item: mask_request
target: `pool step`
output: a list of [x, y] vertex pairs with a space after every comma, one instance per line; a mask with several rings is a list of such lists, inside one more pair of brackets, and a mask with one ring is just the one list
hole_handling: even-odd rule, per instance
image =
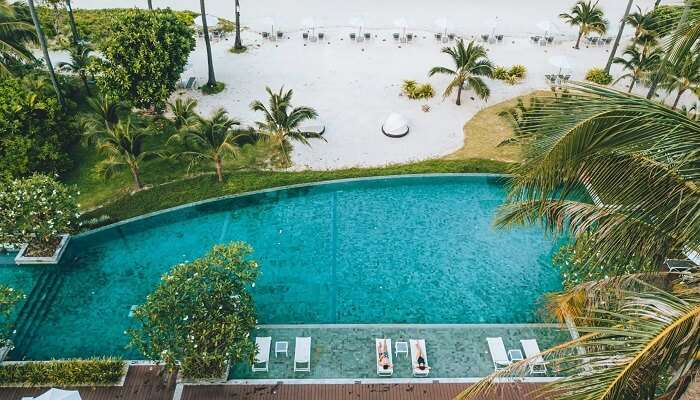
[[15, 332], [13, 339], [15, 346], [11, 356], [14, 360], [24, 356], [28, 348], [35, 337], [36, 331], [47, 315], [51, 304], [56, 297], [63, 281], [63, 274], [52, 268], [42, 272], [19, 313], [16, 321]]

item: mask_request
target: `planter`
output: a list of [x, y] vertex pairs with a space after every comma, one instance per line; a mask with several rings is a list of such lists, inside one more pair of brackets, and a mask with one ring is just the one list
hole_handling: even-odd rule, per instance
[[28, 244], [22, 245], [19, 252], [15, 258], [15, 263], [19, 265], [36, 264], [45, 264], [49, 265], [58, 264], [59, 261], [65, 250], [70, 239], [70, 235], [64, 234], [65, 235], [60, 235], [61, 239], [53, 255], [48, 257], [32, 257], [24, 255], [28, 248]]
[[229, 373], [231, 368], [230, 362], [228, 362], [224, 371], [220, 377], [209, 378], [197, 379], [192, 379], [183, 377], [180, 372], [178, 372], [177, 381], [178, 384], [222, 384], [227, 382]]

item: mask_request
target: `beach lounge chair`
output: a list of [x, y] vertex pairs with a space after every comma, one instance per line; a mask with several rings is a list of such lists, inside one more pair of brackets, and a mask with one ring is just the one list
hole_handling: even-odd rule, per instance
[[[430, 369], [428, 365], [428, 361], [425, 343], [425, 340], [421, 339], [417, 340], [411, 339], [409, 342], [411, 354], [412, 372], [413, 376], [428, 376]], [[421, 350], [422, 355], [425, 361], [426, 368], [422, 369], [418, 368], [418, 364], [417, 360], [418, 356], [416, 349], [418, 345]]]
[[530, 374], [547, 374], [546, 364], [543, 357], [539, 355], [541, 352], [537, 343], [536, 339], [527, 339], [520, 341], [522, 346], [525, 353], [525, 357], [532, 360], [528, 360], [529, 370]]
[[297, 337], [295, 344], [294, 367], [294, 372], [310, 372], [310, 361], [311, 339], [310, 337]]
[[497, 371], [505, 368], [511, 364], [511, 362], [508, 357], [503, 341], [501, 337], [495, 338], [486, 338], [495, 370]]
[[[393, 373], [393, 360], [391, 348], [392, 343], [390, 339], [385, 339], [375, 338], [375, 346], [374, 350], [376, 358], [376, 367], [377, 375], [382, 376], [391, 376]], [[388, 358], [391, 365], [390, 367], [385, 369], [381, 364], [380, 366], [379, 348], [383, 345], [385, 340], [387, 345], [386, 350], [388, 354]]]
[[271, 341], [271, 337], [256, 337], [255, 341], [257, 349], [256, 356], [252, 368], [253, 372], [269, 372], [269, 360]]
[[190, 90], [195, 88], [196, 86], [197, 81], [195, 77], [189, 77], [185, 86], [185, 89]]

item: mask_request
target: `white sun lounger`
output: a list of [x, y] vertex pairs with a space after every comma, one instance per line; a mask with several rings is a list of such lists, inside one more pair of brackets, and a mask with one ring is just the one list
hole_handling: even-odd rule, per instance
[[294, 372], [310, 372], [310, 361], [311, 339], [310, 337], [296, 337], [295, 347]]
[[254, 362], [252, 366], [252, 372], [268, 372], [269, 368], [269, 359], [271, 343], [271, 337], [256, 337], [255, 341], [257, 350]]
[[528, 362], [530, 374], [547, 374], [546, 363], [544, 359], [540, 354], [541, 352], [538, 345], [536, 339], [527, 339], [525, 340], [521, 340], [521, 344], [525, 353], [525, 357], [532, 360]]
[[[426, 351], [425, 340], [421, 339], [417, 340], [412, 339], [409, 340], [412, 366], [412, 370], [413, 376], [428, 376], [430, 369], [428, 362], [427, 353]], [[425, 361], [426, 368], [422, 369], [418, 368], [417, 356], [416, 346], [420, 346], [421, 352]]]
[[375, 346], [374, 350], [376, 358], [376, 365], [377, 375], [382, 376], [391, 376], [393, 373], [393, 369], [392, 344], [391, 339], [386, 339], [387, 346], [386, 351], [388, 354], [389, 363], [392, 365], [389, 368], [385, 369], [383, 367], [379, 362], [380, 361], [378, 348], [384, 343], [384, 339], [377, 338], [375, 341]]
[[505, 368], [511, 364], [511, 362], [508, 357], [503, 341], [501, 337], [495, 338], [487, 338], [489, 349], [495, 370], [497, 371]]

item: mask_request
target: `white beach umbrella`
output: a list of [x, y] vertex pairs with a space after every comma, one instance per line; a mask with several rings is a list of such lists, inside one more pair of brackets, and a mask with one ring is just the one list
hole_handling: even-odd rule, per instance
[[394, 25], [399, 28], [401, 28], [403, 31], [403, 35], [405, 36], [407, 28], [408, 28], [408, 21], [404, 18], [398, 18], [394, 20]]
[[318, 26], [315, 19], [312, 17], [308, 17], [302, 20], [302, 26], [306, 29], [314, 29]]
[[270, 17], [266, 17], [261, 19], [261, 25], [265, 27], [264, 29], [267, 29], [267, 27], [270, 27], [270, 31], [273, 35], [275, 31], [275, 19]]
[[365, 24], [365, 22], [364, 18], [360, 17], [354, 17], [349, 19], [349, 25], [355, 28], [360, 29], [364, 28]]
[[[206, 20], [208, 27], [214, 27], [218, 25], [219, 23], [219, 19], [213, 15], [207, 14], [206, 16]], [[200, 15], [194, 19], [194, 24], [198, 27], [203, 27], [203, 23], [202, 16]]]
[[495, 34], [495, 32], [498, 26], [500, 21], [498, 17], [495, 17], [488, 20], [484, 23], [484, 28], [485, 28], [492, 33], [490, 34]]
[[558, 33], [558, 31], [555, 25], [551, 22], [547, 20], [541, 20], [543, 21], [539, 21], [536, 25], [539, 29], [545, 32], [545, 36], [548, 34], [554, 34]]
[[440, 29], [440, 33], [441, 32], [447, 33], [447, 30], [453, 28], [453, 24], [452, 23], [449, 19], [445, 18], [439, 18], [434, 21], [435, 26], [436, 26]]
[[558, 68], [560, 73], [563, 70], [571, 70], [573, 66], [573, 63], [571, 59], [565, 56], [554, 56], [549, 58], [549, 63], [554, 66]]
[[81, 400], [81, 398], [78, 391], [68, 391], [59, 389], [51, 388], [51, 389], [38, 397], [35, 398], [35, 400]]

